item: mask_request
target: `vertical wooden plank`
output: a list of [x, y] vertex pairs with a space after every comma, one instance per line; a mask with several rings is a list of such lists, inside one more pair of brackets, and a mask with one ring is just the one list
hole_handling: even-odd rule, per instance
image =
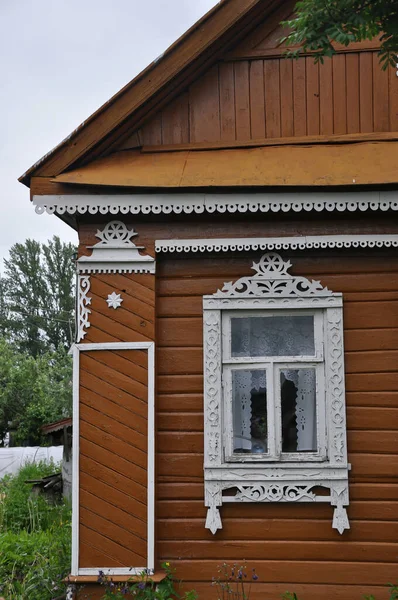
[[388, 87], [389, 83], [388, 78], [388, 71], [383, 71], [381, 67], [377, 53], [373, 53], [373, 104], [374, 132], [384, 132], [389, 130], [389, 124]]
[[305, 136], [307, 132], [307, 111], [306, 88], [306, 58], [301, 58], [293, 61], [293, 94], [294, 116], [294, 136], [298, 137]]
[[238, 61], [234, 63], [235, 89], [235, 103], [236, 125], [236, 140], [250, 140], [250, 114], [249, 83], [249, 61]]
[[265, 97], [266, 125], [266, 138], [276, 138], [281, 136], [281, 123], [280, 86], [280, 59], [268, 59], [264, 61], [264, 75]]
[[191, 85], [189, 92], [190, 112], [190, 132], [191, 142], [216, 141], [220, 141], [220, 110], [219, 87], [219, 77], [218, 64], [211, 69], [198, 81]]
[[264, 85], [264, 65], [263, 60], [254, 60], [250, 62], [250, 70], [249, 74], [250, 84], [250, 107], [251, 129], [251, 138], [256, 139], [265, 138], [265, 108]]
[[319, 84], [319, 65], [314, 63], [314, 58], [310, 56], [306, 58], [306, 72], [307, 94], [307, 135], [319, 135], [320, 129], [320, 103], [319, 99], [320, 95]]
[[332, 57], [333, 70], [333, 97], [334, 119], [334, 134], [345, 134], [347, 130], [346, 84], [346, 73], [345, 54], [339, 54]]
[[280, 78], [281, 100], [281, 133], [282, 137], [292, 137], [294, 134], [294, 120], [293, 97], [293, 64], [291, 59], [282, 58], [280, 62]]
[[163, 144], [172, 144], [189, 143], [189, 101], [188, 94], [186, 93], [180, 96], [173, 101], [162, 111], [162, 134]]
[[330, 58], [325, 58], [324, 64], [319, 66], [320, 90], [320, 134], [325, 135], [333, 134], [334, 127], [333, 116], [333, 84], [332, 61]]
[[398, 84], [397, 69], [390, 66], [389, 71], [389, 101], [390, 131], [398, 131]]
[[359, 90], [359, 53], [352, 53], [346, 55], [346, 74], [347, 96], [347, 133], [358, 133], [360, 130], [360, 113]]
[[161, 113], [158, 113], [142, 128], [142, 137], [144, 145], [162, 145], [162, 117]]
[[373, 81], [372, 52], [361, 52], [359, 56], [359, 78], [360, 100], [360, 132], [365, 133], [374, 132], [373, 121]]
[[220, 115], [221, 141], [236, 141], [235, 104], [234, 70], [234, 63], [220, 63], [219, 68], [220, 96]]

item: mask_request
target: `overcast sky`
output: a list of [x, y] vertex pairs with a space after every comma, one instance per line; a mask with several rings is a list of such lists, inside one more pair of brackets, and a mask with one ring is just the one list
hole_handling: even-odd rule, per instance
[[75, 232], [54, 216], [36, 214], [29, 201], [29, 190], [17, 181], [18, 177], [60, 141], [159, 55], [218, 1], [211, 0], [93, 0], [0, 0], [1, 111], [0, 130], [0, 182], [1, 206], [0, 267], [12, 244], [25, 241], [28, 237], [44, 242], [55, 233], [65, 241], [78, 241]]

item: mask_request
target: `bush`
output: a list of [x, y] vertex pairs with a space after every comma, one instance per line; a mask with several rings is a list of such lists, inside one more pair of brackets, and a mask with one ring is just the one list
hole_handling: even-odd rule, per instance
[[63, 500], [57, 504], [49, 504], [43, 495], [31, 495], [31, 486], [24, 482], [29, 479], [38, 479], [56, 471], [54, 464], [41, 463], [27, 465], [15, 476], [7, 476], [0, 483], [0, 592], [6, 600], [49, 600], [61, 594], [65, 587], [60, 582], [68, 575], [70, 567], [71, 525], [71, 512], [69, 507]]

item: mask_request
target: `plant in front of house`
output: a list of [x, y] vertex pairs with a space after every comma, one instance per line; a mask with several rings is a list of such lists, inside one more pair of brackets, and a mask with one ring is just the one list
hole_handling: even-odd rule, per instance
[[159, 582], [155, 582], [147, 572], [143, 571], [138, 578], [132, 579], [125, 583], [117, 583], [109, 576], [102, 571], [99, 572], [98, 581], [105, 589], [103, 600], [123, 600], [128, 594], [136, 600], [171, 600], [175, 598], [182, 598], [182, 600], [196, 600], [197, 594], [193, 590], [185, 593], [182, 597], [177, 593], [176, 586], [180, 582], [174, 578], [175, 570], [171, 568], [170, 563], [166, 562], [161, 565], [165, 572], [165, 576], [163, 580]]
[[249, 600], [251, 591], [252, 583], [258, 580], [258, 576], [254, 568], [251, 571], [249, 575], [246, 563], [244, 560], [242, 564], [235, 563], [232, 565], [225, 563], [218, 567], [218, 577], [214, 578], [213, 577], [212, 586], [216, 588], [218, 593], [218, 600], [225, 600], [233, 598], [235, 600]]

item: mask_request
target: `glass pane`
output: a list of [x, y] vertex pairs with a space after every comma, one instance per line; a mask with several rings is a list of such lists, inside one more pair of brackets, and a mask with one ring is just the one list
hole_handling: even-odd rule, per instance
[[316, 411], [316, 373], [314, 368], [304, 368], [302, 369], [287, 369], [280, 372], [281, 397], [282, 413], [282, 452], [317, 452]]
[[268, 452], [267, 435], [267, 391], [266, 372], [263, 370], [232, 370], [232, 377], [233, 409], [233, 452], [237, 454], [240, 453], [246, 453], [253, 454], [264, 453]]
[[241, 357], [250, 356], [254, 357], [281, 356], [315, 356], [314, 327], [314, 317], [310, 315], [306, 316], [293, 316], [231, 318], [231, 357]]

